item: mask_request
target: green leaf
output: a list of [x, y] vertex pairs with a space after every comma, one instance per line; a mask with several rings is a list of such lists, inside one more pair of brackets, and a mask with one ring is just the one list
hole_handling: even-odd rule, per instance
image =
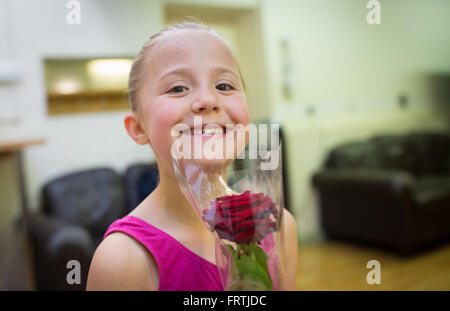
[[253, 248], [253, 252], [255, 256], [256, 260], [257, 263], [261, 265], [265, 270], [268, 270], [267, 262], [268, 258], [267, 255], [264, 250], [255, 244]]
[[237, 258], [237, 253], [235, 249], [234, 249], [232, 245], [226, 245], [226, 246], [228, 250], [232, 256], [234, 261], [236, 262]]
[[[240, 258], [236, 258], [235, 261], [237, 268], [238, 268], [239, 276], [242, 280], [249, 279], [256, 281], [262, 282], [267, 289], [272, 289], [272, 284], [267, 268], [267, 262], [261, 262], [261, 263], [256, 260], [256, 254], [254, 253], [254, 249], [259, 247], [255, 246], [244, 246], [251, 254], [248, 255], [246, 254], [241, 255]], [[262, 257], [263, 258], [259, 253], [260, 261]]]

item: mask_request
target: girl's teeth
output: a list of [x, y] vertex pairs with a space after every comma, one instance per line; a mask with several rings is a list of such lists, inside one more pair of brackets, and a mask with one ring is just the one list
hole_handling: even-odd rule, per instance
[[218, 134], [222, 134], [223, 132], [221, 128], [205, 128], [203, 129], [194, 129], [193, 132], [194, 135], [209, 135]]
[[222, 133], [221, 129], [217, 128], [205, 128], [204, 130], [204, 134], [210, 135], [211, 134], [220, 134]]

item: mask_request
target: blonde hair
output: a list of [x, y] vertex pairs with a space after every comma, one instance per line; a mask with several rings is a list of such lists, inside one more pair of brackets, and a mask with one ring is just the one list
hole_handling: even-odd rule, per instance
[[[161, 38], [166, 34], [184, 30], [200, 30], [214, 33], [224, 41], [229, 46], [225, 39], [217, 32], [212, 28], [200, 23], [186, 21], [181, 23], [165, 27], [157, 33], [153, 35], [145, 42], [140, 51], [135, 58], [130, 71], [128, 85], [128, 98], [132, 111], [136, 111], [138, 107], [138, 93], [144, 79], [145, 60], [151, 47]], [[242, 76], [240, 68], [238, 63], [239, 73], [245, 90], [245, 85]]]

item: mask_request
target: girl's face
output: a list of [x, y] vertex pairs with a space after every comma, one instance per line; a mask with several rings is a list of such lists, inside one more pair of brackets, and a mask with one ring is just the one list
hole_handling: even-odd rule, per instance
[[[199, 30], [184, 30], [178, 32], [164, 35], [151, 49], [147, 57], [144, 82], [139, 91], [139, 122], [158, 158], [171, 160], [171, 144], [178, 138], [171, 135], [173, 127], [177, 124], [183, 123], [193, 130], [194, 124], [194, 117], [201, 116], [203, 126], [212, 123], [220, 125], [224, 127], [228, 124], [241, 124], [245, 126], [249, 124], [249, 115], [238, 65], [229, 48], [221, 38], [210, 32]], [[208, 139], [226, 136], [206, 135], [202, 134], [203, 143]], [[194, 132], [190, 137], [194, 138]]]

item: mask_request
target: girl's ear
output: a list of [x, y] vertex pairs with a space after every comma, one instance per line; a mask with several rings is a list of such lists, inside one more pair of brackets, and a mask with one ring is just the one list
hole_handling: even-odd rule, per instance
[[125, 116], [124, 121], [125, 127], [129, 135], [137, 144], [144, 145], [148, 143], [149, 143], [149, 141], [146, 133], [138, 121], [136, 114], [132, 112]]

